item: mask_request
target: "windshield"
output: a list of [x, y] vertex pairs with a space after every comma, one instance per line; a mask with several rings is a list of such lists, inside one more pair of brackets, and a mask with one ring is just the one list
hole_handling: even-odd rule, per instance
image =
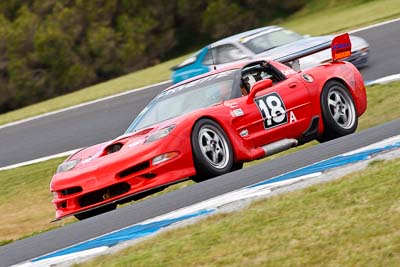
[[256, 34], [255, 36], [251, 36], [242, 40], [241, 43], [256, 54], [284, 45], [303, 39], [303, 36], [289, 30], [283, 29], [279, 29], [281, 30], [273, 31], [274, 32]]
[[230, 99], [235, 96], [233, 87], [236, 70], [231, 70], [229, 71], [223, 72], [190, 82], [162, 92], [154, 99], [142, 111], [133, 122], [126, 132], [127, 133], [133, 132], [169, 119], [188, 113], [192, 111], [214, 105], [223, 101]]

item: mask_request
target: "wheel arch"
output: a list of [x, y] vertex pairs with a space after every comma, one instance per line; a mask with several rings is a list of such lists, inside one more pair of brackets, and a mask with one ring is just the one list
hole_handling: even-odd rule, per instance
[[347, 83], [345, 79], [342, 79], [338, 77], [333, 77], [326, 80], [323, 85], [320, 91], [319, 102], [320, 110], [321, 114], [320, 127], [322, 127], [319, 132], [321, 134], [318, 141], [322, 142], [337, 138], [337, 137], [329, 132], [326, 132], [328, 127], [335, 132], [341, 136], [345, 135], [350, 133], [340, 133], [336, 130], [332, 128], [333, 126], [329, 126], [326, 121], [325, 122], [324, 115], [323, 102], [325, 101], [324, 96], [325, 92], [330, 90], [327, 86], [330, 82], [334, 82], [338, 83], [343, 86], [343, 90], [347, 91], [353, 103], [355, 111], [355, 127], [353, 133], [357, 128], [359, 115], [358, 114], [357, 100], [356, 95], [353, 88]]
[[[190, 135], [192, 136], [194, 128], [194, 127], [200, 120], [204, 119], [208, 119], [213, 121], [219, 125], [223, 130], [227, 136], [229, 142], [231, 143], [234, 161], [235, 163], [238, 162], [238, 158], [237, 151], [235, 147], [237, 141], [234, 137], [232, 133], [227, 129], [227, 125], [221, 120], [220, 120], [213, 116], [209, 115], [203, 115], [199, 117], [198, 117], [193, 123], [190, 130]], [[193, 148], [191, 148], [192, 154], [193, 156]], [[192, 139], [191, 141], [191, 145], [193, 146]]]
[[358, 117], [359, 116], [363, 113], [361, 112], [362, 108], [362, 104], [361, 104], [357, 94], [356, 89], [347, 82], [346, 79], [339, 77], [331, 77], [325, 81], [320, 90], [319, 97], [319, 101], [320, 107], [321, 109], [321, 100], [323, 89], [324, 89], [326, 84], [331, 81], [336, 81], [342, 84], [347, 90], [350, 94], [354, 102], [356, 109]]
[[345, 79], [338, 77], [332, 77], [327, 80], [326, 80], [322, 86], [320, 94], [320, 98], [322, 96], [322, 92], [328, 82], [329, 83], [331, 81], [336, 81], [344, 85], [350, 94], [351, 94], [354, 100], [355, 96], [353, 90], [352, 90], [350, 85], [347, 83]]

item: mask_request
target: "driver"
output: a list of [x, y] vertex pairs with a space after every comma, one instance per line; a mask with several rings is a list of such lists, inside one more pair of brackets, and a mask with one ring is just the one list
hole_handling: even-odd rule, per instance
[[249, 83], [247, 83], [242, 77], [240, 84], [240, 88], [242, 96], [244, 96], [248, 95], [250, 91], [250, 87]]
[[246, 75], [241, 78], [240, 87], [242, 95], [243, 96], [248, 95], [252, 86], [253, 86], [256, 81], [256, 80], [252, 74], [247, 74], [249, 75]]

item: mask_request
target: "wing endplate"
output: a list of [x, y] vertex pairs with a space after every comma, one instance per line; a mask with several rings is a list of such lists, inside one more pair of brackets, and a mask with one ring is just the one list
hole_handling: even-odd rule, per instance
[[351, 56], [351, 42], [348, 33], [344, 33], [346, 34], [339, 35], [335, 37], [332, 41], [331, 47], [332, 59], [333, 61], [337, 61], [348, 57]]

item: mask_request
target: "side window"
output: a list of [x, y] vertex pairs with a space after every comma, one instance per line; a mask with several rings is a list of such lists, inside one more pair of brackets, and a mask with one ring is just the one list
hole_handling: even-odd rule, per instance
[[[271, 65], [266, 62], [256, 62], [258, 63], [253, 63], [246, 66], [242, 69], [241, 80], [242, 86], [248, 93], [252, 87], [255, 83], [261, 80], [267, 79], [271, 79], [274, 84], [279, 82], [285, 80], [286, 78], [281, 72]], [[241, 92], [245, 95], [243, 91]]]
[[[231, 62], [246, 58], [247, 56], [244, 52], [234, 45], [232, 44], [226, 44], [216, 47], [215, 47], [208, 51], [204, 58], [202, 62], [205, 65], [222, 64]], [[211, 50], [213, 53], [213, 55], [211, 55]]]
[[[214, 64], [213, 61], [211, 54], [211, 50], [209, 49], [206, 54], [202, 62], [205, 65], [212, 65]], [[213, 54], [215, 58], [215, 51], [213, 51]]]
[[[213, 48], [213, 53], [215, 64], [222, 64], [242, 59], [246, 58], [247, 56], [239, 48], [232, 44], [226, 44], [224, 45], [218, 46]], [[213, 59], [211, 56], [211, 51], [208, 51], [206, 55], [203, 60], [203, 64], [206, 65], [212, 65], [213, 63]]]
[[287, 78], [281, 73], [281, 72], [271, 65], [265, 62], [262, 62], [258, 63], [254, 63], [250, 65], [245, 66], [242, 70], [242, 79], [244, 78], [248, 78], [254, 82], [255, 82], [266, 79], [270, 79], [275, 83], [279, 82]]
[[230, 62], [246, 58], [247, 56], [239, 48], [232, 44], [224, 44], [226, 45], [222, 45], [215, 48], [213, 49], [216, 49], [216, 53], [213, 54], [217, 56], [216, 57], [215, 59], [217, 63], [217, 64], [221, 64]]

